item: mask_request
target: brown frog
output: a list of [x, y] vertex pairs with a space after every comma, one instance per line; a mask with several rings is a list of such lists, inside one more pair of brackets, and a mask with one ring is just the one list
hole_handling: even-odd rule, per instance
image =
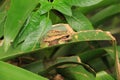
[[[53, 26], [54, 27], [55, 26], [56, 27], [60, 25], [61, 25], [65, 26], [66, 30], [67, 31], [57, 30], [50, 30], [47, 34], [45, 38], [44, 38], [42, 43], [44, 43], [44, 47], [48, 46], [52, 46], [58, 44], [62, 44], [66, 42], [69, 42], [71, 40], [71, 36], [74, 32], [71, 27], [67, 24], [58, 24]], [[43, 45], [42, 46], [43, 48]]]

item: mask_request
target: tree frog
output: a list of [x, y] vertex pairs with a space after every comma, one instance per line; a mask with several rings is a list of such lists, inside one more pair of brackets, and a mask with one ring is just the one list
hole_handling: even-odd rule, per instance
[[74, 32], [71, 27], [67, 24], [57, 24], [54, 26], [52, 27], [56, 27], [62, 25], [67, 29], [65, 30], [54, 30], [54, 29], [49, 31], [46, 36], [45, 38], [44, 36], [43, 42], [42, 40], [41, 47], [43, 47], [52, 46], [58, 44], [62, 44], [70, 41], [71, 40], [71, 36]]

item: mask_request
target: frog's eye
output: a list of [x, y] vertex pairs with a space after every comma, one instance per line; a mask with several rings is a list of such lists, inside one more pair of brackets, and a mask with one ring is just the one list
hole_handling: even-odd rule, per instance
[[66, 36], [67, 38], [71, 36], [69, 35]]

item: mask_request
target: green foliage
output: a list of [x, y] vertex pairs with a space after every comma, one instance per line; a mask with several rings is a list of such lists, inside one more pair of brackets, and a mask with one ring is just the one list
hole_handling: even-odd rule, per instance
[[[0, 68], [1, 66], [0, 71], [2, 72], [0, 76], [0, 79], [3, 80], [10, 80], [8, 79], [17, 80], [25, 79], [28, 80], [26, 79], [33, 80], [40, 80], [38, 79], [43, 80], [49, 80], [47, 79], [37, 75], [25, 70], [11, 65], [7, 63], [1, 61], [0, 64]], [[13, 72], [12, 74], [10, 73]], [[8, 74], [9, 74], [9, 75], [8, 76]], [[11, 74], [11, 75], [10, 76], [10, 74]], [[12, 76], [12, 77], [11, 78], [11, 76]]]
[[[28, 0], [24, 1], [24, 0], [19, 1], [19, 2], [15, 0], [11, 0], [11, 4], [9, 5], [11, 5], [9, 10], [7, 14], [7, 17], [5, 22], [4, 31], [5, 42], [5, 46], [4, 46], [6, 50], [7, 50], [10, 45], [11, 42], [14, 41], [21, 28], [24, 23], [26, 19], [29, 15], [31, 12], [35, 7], [38, 2], [38, 0], [36, 0], [33, 2], [32, 0]], [[14, 12], [14, 16], [13, 14]]]
[[110, 76], [110, 75], [103, 71], [102, 71], [98, 73], [97, 72], [96, 79], [94, 80], [116, 80], [114, 79]]
[[74, 30], [78, 31], [83, 30], [93, 30], [93, 26], [92, 25], [86, 17], [79, 11], [75, 10], [74, 12], [73, 10], [73, 15], [71, 16], [65, 16], [67, 21], [71, 26]]
[[[118, 0], [33, 0], [6, 0], [4, 1], [0, 1], [0, 38], [1, 38], [0, 43], [1, 44], [0, 49], [0, 70], [1, 74], [0, 76], [0, 80], [49, 80], [47, 79], [56, 80], [59, 78], [67, 80], [114, 80], [116, 79], [120, 80], [120, 75], [119, 62], [118, 58], [120, 58], [118, 54], [120, 52], [119, 47], [119, 43], [117, 46], [115, 37], [109, 32], [110, 28], [115, 29], [120, 29], [117, 25], [120, 23], [119, 16], [120, 9], [119, 11], [120, 1]], [[57, 36], [61, 38], [55, 38], [57, 33], [49, 33], [51, 30], [61, 31], [65, 34], [61, 36]], [[51, 40], [50, 36], [49, 36], [50, 40], [48, 41], [47, 46], [42, 46], [45, 41], [46, 37], [51, 34], [55, 36], [52, 37], [53, 41]], [[107, 48], [105, 44], [104, 45], [104, 40], [105, 41], [111, 44]], [[115, 70], [111, 73], [111, 68], [115, 66]], [[115, 31], [118, 36], [120, 31]], [[109, 74], [102, 70], [109, 71]], [[104, 30], [97, 30], [98, 28]], [[4, 39], [4, 43], [1, 42]], [[58, 42], [64, 40], [64, 42]], [[107, 30], [109, 31], [102, 31]]]

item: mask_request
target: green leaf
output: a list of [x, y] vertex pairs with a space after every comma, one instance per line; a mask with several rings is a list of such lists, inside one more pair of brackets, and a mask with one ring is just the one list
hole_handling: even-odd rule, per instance
[[26, 19], [32, 11], [36, 6], [38, 4], [38, 0], [33, 0], [35, 1], [31, 0], [21, 0], [17, 1], [15, 0], [11, 0], [11, 5], [9, 10], [8, 13], [4, 29], [5, 29], [4, 32], [5, 42], [4, 46], [5, 44], [4, 48], [5, 46], [5, 50], [7, 50], [11, 44], [9, 43], [13, 42], [20, 30], [24, 23]]
[[80, 58], [78, 57], [80, 56], [72, 56], [68, 57], [58, 57], [56, 60], [55, 64], [57, 64], [63, 62], [81, 62]]
[[[71, 37], [72, 39], [70, 43], [67, 44], [69, 45], [73, 45], [71, 44], [76, 43], [77, 45], [77, 42], [89, 41], [93, 41], [106, 40], [112, 40], [112, 39], [107, 32], [103, 32], [98, 30], [97, 31], [93, 30], [90, 30], [86, 31], [81, 31]], [[21, 45], [17, 46], [19, 47], [14, 48], [11, 46], [9, 50], [6, 52], [4, 52], [3, 47], [4, 46], [0, 47], [0, 54], [1, 52], [0, 56], [0, 60], [9, 59], [16, 56], [16, 57], [20, 55], [26, 54], [30, 54], [28, 52], [32, 51], [31, 50], [27, 51], [21, 51]], [[33, 50], [35, 51], [30, 53], [36, 53], [34, 52], [38, 53], [42, 51], [40, 50], [43, 50], [43, 52], [47, 50], [44, 48], [40, 48], [35, 50]], [[31, 37], [30, 36], [28, 40], [27, 38], [28, 41], [26, 41], [27, 44], [27, 42], [30, 44], [29, 42], [31, 42], [32, 38], [33, 40], [34, 38], [36, 34], [34, 35]], [[55, 47], [57, 47], [55, 46], [50, 46], [45, 48], [48, 48], [48, 52], [50, 52], [50, 50], [54, 48]], [[26, 45], [23, 45], [26, 47], [22, 47], [25, 49], [27, 47], [34, 47], [32, 46], [34, 45], [30, 46], [26, 44]], [[40, 36], [40, 33], [42, 33], [42, 32], [38, 32]], [[58, 46], [62, 45], [60, 44], [58, 45], [57, 46]], [[32, 41], [32, 43], [33, 42], [35, 41]], [[76, 47], [75, 45], [74, 47]], [[58, 53], [60, 53], [59, 51]], [[66, 53], [65, 51], [64, 53]]]
[[[87, 31], [79, 31], [78, 34], [73, 35], [73, 41], [89, 41], [102, 40], [112, 40], [112, 37], [111, 37], [109, 32], [104, 32], [100, 30], [89, 30]], [[92, 35], [92, 36], [91, 37], [91, 35]]]
[[53, 24], [62, 23], [64, 22], [64, 20], [60, 20], [62, 19], [57, 15], [55, 15], [57, 14], [53, 12], [55, 11], [50, 11], [50, 12], [49, 16]]
[[32, 13], [30, 17], [28, 19], [26, 25], [24, 25], [24, 27], [19, 34], [19, 37], [18, 35], [14, 42], [14, 46], [15, 46], [19, 43], [25, 40], [28, 35], [35, 31], [39, 28], [39, 25], [42, 19], [43, 20], [45, 17], [45, 15], [40, 15], [39, 10], [37, 11]]
[[40, 14], [43, 14], [49, 12], [52, 8], [52, 3], [48, 1], [44, 0], [45, 1], [40, 1], [41, 4], [40, 9]]
[[[39, 28], [37, 30], [28, 35], [25, 41], [24, 41], [22, 48], [23, 51], [27, 51], [28, 50], [29, 51], [29, 50], [33, 50], [37, 48], [40, 48], [40, 45], [39, 45], [42, 39], [45, 35], [50, 30], [52, 24], [51, 22], [50, 19], [47, 18], [45, 18], [41, 20], [40, 24], [39, 24]], [[39, 45], [39, 46], [38, 46]]]
[[[79, 54], [78, 54], [83, 62], [87, 62], [93, 59], [98, 56], [100, 57], [106, 53], [104, 50], [105, 49], [99, 48], [94, 50], [90, 50], [83, 52], [81, 55], [79, 51]], [[87, 56], [86, 57], [86, 55], [87, 55]]]
[[97, 25], [104, 21], [108, 18], [116, 14], [120, 13], [120, 9], [118, 9], [120, 6], [120, 4], [114, 4], [116, 5], [112, 5], [102, 10], [96, 14], [92, 17], [91, 18], [92, 23], [95, 25]]
[[[116, 0], [102, 0], [101, 2], [95, 5], [84, 7], [80, 7], [78, 8], [82, 11], [81, 12], [86, 14], [90, 12], [94, 11], [101, 8], [115, 4], [116, 4], [120, 3], [120, 1]], [[91, 0], [91, 1], [92, 1], [93, 0]]]
[[[69, 42], [72, 43], [76, 43], [77, 45], [77, 42], [89, 41], [93, 41], [97, 40], [95, 41], [104, 40], [112, 40], [111, 36], [109, 36], [111, 35], [107, 33], [109, 32], [105, 32], [98, 30], [90, 30], [86, 31], [81, 31], [71, 37], [72, 39], [73, 37], [73, 41]], [[9, 58], [9, 57], [18, 56], [21, 54], [21, 55], [24, 54], [29, 54], [24, 51], [21, 51], [19, 47], [19, 46], [16, 48], [10, 47], [12, 48], [5, 53], [2, 46], [1, 48], [0, 46], [0, 51], [1, 55], [0, 53], [0, 59]], [[43, 49], [44, 52], [44, 48], [40, 48], [40, 49], [35, 50], [34, 52], [36, 52], [36, 53], [42, 50]], [[50, 48], [55, 47], [53, 46], [49, 46], [51, 47], [47, 47]], [[30, 42], [32, 38], [29, 38], [31, 39], [27, 42]], [[73, 44], [69, 44], [67, 45], [71, 45]], [[61, 45], [56, 45], [59, 46]], [[25, 48], [27, 47], [22, 47]], [[75, 45], [74, 47], [76, 47]], [[58, 53], [60, 53], [59, 51]], [[65, 51], [64, 53], [66, 53]]]
[[70, 67], [62, 69], [59, 70], [59, 74], [60, 73], [64, 76], [66, 80], [95, 80], [95, 77], [89, 72], [81, 66], [77, 66], [73, 67]]
[[102, 72], [97, 73], [96, 78], [95, 80], [116, 80], [113, 78], [108, 74], [104, 71], [100, 71]]
[[[109, 53], [113, 60], [114, 59], [115, 61], [115, 56], [114, 58], [115, 55], [112, 47], [107, 47], [103, 49], [108, 53]], [[119, 54], [119, 59], [120, 57], [120, 46], [117, 46], [117, 51]]]
[[7, 12], [9, 8], [10, 2], [10, 0], [5, 0], [1, 6], [0, 7], [0, 37], [2, 37], [4, 33], [4, 29], [5, 19], [7, 15]]
[[66, 15], [71, 16], [72, 16], [71, 6], [64, 2], [66, 1], [63, 0], [54, 0], [53, 3], [53, 9], [55, 9]]
[[1, 13], [0, 14], [0, 20], [1, 18], [0, 23], [0, 38], [3, 36], [4, 32], [4, 27], [6, 14], [5, 12]]
[[76, 6], [85, 7], [94, 5], [99, 3], [104, 0], [66, 0], [66, 3]]
[[93, 27], [89, 20], [79, 11], [73, 11], [73, 15], [70, 17], [71, 16], [66, 16], [66, 18], [68, 22], [73, 29], [77, 31], [84, 30], [93, 30]]
[[77, 52], [81, 53], [83, 51], [89, 46], [88, 43], [84, 42], [79, 42], [81, 43], [75, 43], [67, 45], [60, 47], [60, 49], [55, 52], [53, 56], [53, 57], [57, 57], [69, 55], [73, 55], [79, 53]]
[[14, 48], [11, 46], [10, 47], [7, 51], [5, 51], [3, 46], [1, 46], [0, 49], [0, 60], [7, 60], [19, 55], [20, 54], [24, 53], [20, 50], [21, 48], [20, 47]]
[[37, 61], [32, 63], [31, 63], [27, 65], [23, 66], [23, 68], [35, 73], [37, 73], [37, 74], [45, 69], [45, 67], [43, 61]]
[[[21, 68], [19, 68], [17, 67], [4, 62], [0, 61], [0, 73], [1, 71], [0, 76], [0, 80], [49, 80], [41, 76], [34, 74], [33, 73], [28, 71]], [[11, 74], [11, 72], [12, 72], [12, 73]]]

